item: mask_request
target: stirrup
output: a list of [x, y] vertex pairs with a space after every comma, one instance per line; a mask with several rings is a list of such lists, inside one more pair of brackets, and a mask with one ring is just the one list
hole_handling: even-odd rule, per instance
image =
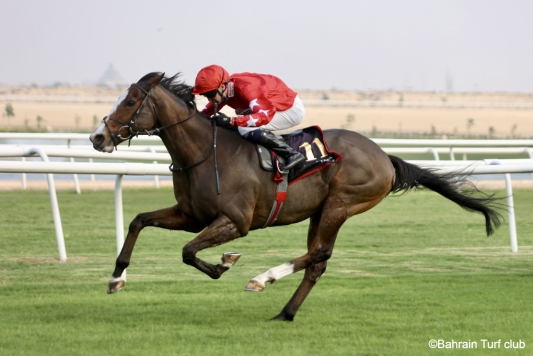
[[[300, 165], [306, 161], [306, 157], [301, 153], [299, 152], [298, 151], [296, 155], [293, 155], [294, 159], [292, 162], [287, 164], [283, 166], [283, 171], [288, 171], [293, 168], [299, 165]], [[286, 157], [286, 160], [289, 161], [289, 157]]]

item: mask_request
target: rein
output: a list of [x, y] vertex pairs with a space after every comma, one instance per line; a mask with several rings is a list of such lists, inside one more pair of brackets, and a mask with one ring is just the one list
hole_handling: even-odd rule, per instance
[[[130, 144], [132, 139], [141, 135], [146, 135], [148, 136], [157, 135], [164, 130], [175, 125], [180, 124], [192, 118], [196, 114], [197, 110], [195, 105], [193, 112], [186, 118], [184, 120], [178, 121], [162, 127], [156, 127], [158, 120], [156, 107], [151, 96], [153, 88], [147, 91], [135, 82], [131, 86], [136, 86], [146, 95], [141, 104], [132, 118], [129, 123], [124, 122], [107, 116], [102, 120], [112, 140], [116, 151], [118, 145], [115, 139], [129, 140], [128, 147]], [[134, 132], [132, 128], [136, 123], [137, 120], [147, 101], [150, 101], [153, 116], [154, 126], [155, 128], [151, 130], [137, 131]], [[214, 135], [214, 140], [211, 149], [206, 157], [197, 163], [185, 167], [175, 168], [173, 166], [173, 162], [169, 167], [170, 172], [182, 172], [201, 164], [207, 160], [212, 154], [216, 146], [216, 132]], [[123, 125], [117, 132], [117, 134], [113, 134], [107, 123], [110, 120]], [[125, 128], [127, 128], [128, 132], [127, 136], [123, 136], [119, 133]], [[213, 124], [216, 128], [216, 123]]]

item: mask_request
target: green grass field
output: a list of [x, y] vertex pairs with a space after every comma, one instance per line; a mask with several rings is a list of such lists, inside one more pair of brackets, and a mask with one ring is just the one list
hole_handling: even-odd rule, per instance
[[[533, 237], [533, 190], [514, 190], [519, 249], [517, 254], [510, 253], [508, 224], [504, 224], [495, 235], [486, 238], [482, 216], [464, 211], [436, 194], [422, 191], [388, 198], [372, 210], [349, 220], [340, 232], [328, 269], [299, 311], [294, 322], [268, 322], [287, 302], [304, 275], [300, 272], [268, 285], [263, 293], [243, 292], [244, 285], [255, 275], [305, 253], [307, 222], [251, 232], [247, 237], [200, 253], [202, 258], [216, 263], [224, 251], [237, 251], [243, 254], [238, 263], [219, 280], [213, 280], [181, 262], [181, 247], [195, 236], [187, 233], [148, 228], [141, 233], [128, 272], [128, 281], [124, 290], [114, 295], [106, 295], [107, 282], [113, 270], [116, 251], [113, 191], [58, 192], [68, 257], [67, 263], [59, 263], [48, 191], [0, 192], [0, 355], [442, 355], [520, 355], [533, 354], [533, 313], [531, 309]], [[138, 213], [173, 205], [173, 193], [169, 190], [124, 190], [125, 225]], [[477, 349], [464, 350], [432, 349], [427, 345], [431, 339], [461, 342], [478, 342]], [[506, 350], [504, 341], [525, 342], [525, 348]], [[501, 344], [487, 344], [502, 339]]]

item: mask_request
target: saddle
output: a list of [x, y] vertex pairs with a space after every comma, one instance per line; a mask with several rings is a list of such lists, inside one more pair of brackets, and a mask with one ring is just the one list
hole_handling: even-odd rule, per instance
[[269, 215], [263, 227], [264, 228], [272, 225], [276, 220], [288, 195], [288, 185], [313, 174], [336, 162], [343, 156], [329, 150], [325, 141], [322, 130], [317, 126], [312, 126], [280, 136], [289, 146], [305, 155], [308, 159], [305, 163], [295, 167], [288, 172], [280, 170], [280, 163], [284, 164], [284, 158], [276, 156], [276, 153], [256, 143], [256, 150], [258, 154], [260, 165], [263, 170], [271, 172], [275, 172], [274, 176], [274, 180], [277, 184], [276, 194], [274, 202]]
[[[305, 155], [308, 160], [304, 163], [295, 167], [288, 172], [288, 185], [315, 173], [323, 169], [329, 165], [338, 161], [343, 156], [329, 150], [324, 138], [322, 130], [319, 126], [313, 126], [297, 130], [280, 136], [289, 146]], [[283, 172], [279, 169], [281, 163], [283, 166], [285, 160], [274, 152], [258, 144], [255, 144], [258, 155], [261, 168], [266, 171], [276, 172], [274, 179], [276, 182], [281, 181]]]

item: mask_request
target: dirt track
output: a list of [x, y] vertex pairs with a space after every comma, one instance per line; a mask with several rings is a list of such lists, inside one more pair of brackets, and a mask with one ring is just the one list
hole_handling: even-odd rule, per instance
[[[395, 133], [432, 133], [437, 137], [444, 135], [453, 136], [481, 135], [501, 138], [514, 137], [528, 138], [533, 137], [533, 94], [507, 93], [452, 93], [384, 91], [378, 92], [318, 91], [298, 90], [299, 94], [306, 107], [306, 117], [302, 126], [318, 125], [325, 129], [342, 127], [368, 134], [375, 132]], [[8, 118], [2, 115], [0, 127], [47, 127], [50, 131], [67, 130], [72, 132], [92, 130], [108, 112], [125, 88], [111, 88], [64, 86], [62, 87], [22, 87], [18, 88], [0, 87], [0, 110], [5, 114], [5, 105], [9, 103], [13, 106], [15, 117]], [[198, 97], [198, 108], [205, 106], [205, 99]], [[224, 108], [224, 113], [233, 114], [232, 109]], [[38, 115], [43, 119], [38, 122]]]

